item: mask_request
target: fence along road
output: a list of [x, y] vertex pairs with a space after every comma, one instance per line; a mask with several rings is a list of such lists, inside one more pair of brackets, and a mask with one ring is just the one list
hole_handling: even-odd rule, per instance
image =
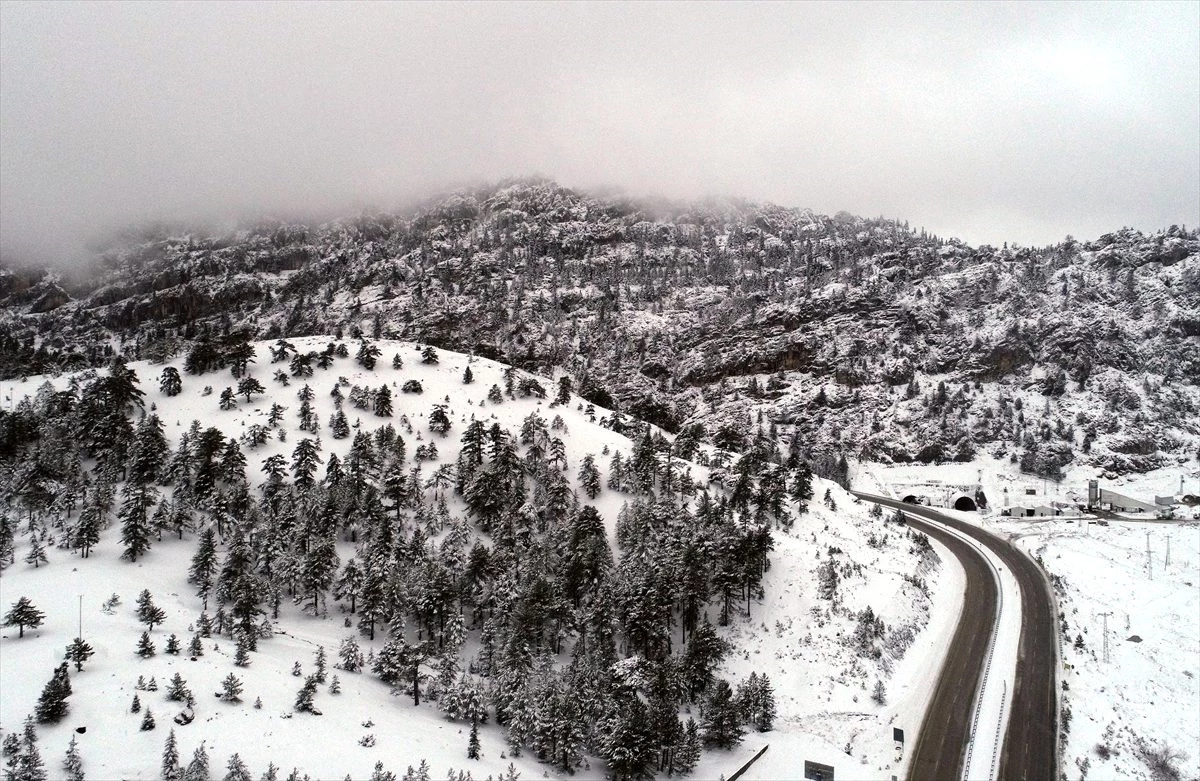
[[[1009, 722], [997, 777], [1005, 781], [1039, 781], [1058, 778], [1057, 624], [1054, 599], [1041, 567], [1011, 544], [975, 526], [928, 508], [852, 491], [861, 499], [906, 512], [911, 526], [927, 533], [936, 527], [920, 522], [919, 516], [936, 521], [978, 541], [996, 554], [1018, 582], [1021, 600], [1021, 627], [1014, 685], [1009, 706]], [[994, 613], [994, 604], [986, 607], [984, 613], [973, 612], [971, 596], [971, 573], [968, 569], [962, 622], [954, 635], [940, 681], [921, 729], [917, 751], [923, 750], [928, 739], [945, 745], [937, 762], [947, 763], [952, 752], [949, 736], [939, 736], [939, 720], [950, 729], [957, 725], [957, 715], [941, 714], [938, 708], [962, 709], [962, 698], [938, 701], [944, 686], [961, 687], [973, 695], [976, 689], [990, 633], [972, 624], [970, 631], [983, 636], [982, 650], [968, 651], [958, 643], [971, 615], [989, 623]], [[910, 774], [911, 779], [961, 778], [962, 755], [970, 735], [955, 731], [959, 754], [958, 765], [943, 764], [927, 773], [917, 764], [918, 756], [915, 752]], [[981, 556], [955, 537], [962, 548], [954, 548], [937, 535], [930, 535], [943, 542], [962, 561], [965, 570], [969, 565], [961, 552], [964, 548], [992, 582]], [[963, 672], [951, 663], [960, 653], [976, 653], [974, 671]], [[967, 703], [965, 712], [968, 726], [972, 703]]]

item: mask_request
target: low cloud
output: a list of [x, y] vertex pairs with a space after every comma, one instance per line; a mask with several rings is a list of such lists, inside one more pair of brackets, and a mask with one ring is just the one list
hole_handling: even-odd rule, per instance
[[0, 252], [4, 261], [75, 262], [88, 240], [126, 224], [153, 220], [222, 221], [255, 214], [322, 216], [390, 206], [460, 183], [539, 173], [576, 187], [617, 186], [630, 192], [674, 196], [731, 195], [826, 211], [890, 216], [974, 243], [1044, 244], [1072, 234], [1084, 239], [1128, 224], [1145, 229], [1200, 222], [1200, 12], [1198, 4], [454, 4], [58, 4], [9, 2], [0, 5]]

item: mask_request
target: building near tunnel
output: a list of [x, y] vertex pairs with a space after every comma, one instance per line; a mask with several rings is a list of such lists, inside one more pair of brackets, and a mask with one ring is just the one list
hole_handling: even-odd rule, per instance
[[1089, 480], [1088, 485], [1088, 508], [1123, 513], [1156, 513], [1159, 508], [1154, 504], [1143, 501], [1100, 487], [1098, 480]]

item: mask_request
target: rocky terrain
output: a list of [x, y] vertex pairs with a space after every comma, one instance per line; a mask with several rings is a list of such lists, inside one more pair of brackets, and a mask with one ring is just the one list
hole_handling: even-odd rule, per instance
[[680, 203], [587, 195], [546, 181], [524, 180], [452, 195], [402, 215], [370, 214], [320, 225], [266, 222], [232, 231], [151, 229], [126, 235], [96, 255], [94, 270], [77, 274], [11, 268], [0, 270], [0, 375], [11, 378], [101, 364], [114, 351], [133, 359], [165, 360], [200, 340], [263, 339], [320, 334], [408, 339], [497, 359], [534, 371], [567, 370], [584, 397], [677, 432], [686, 429], [736, 451], [752, 419], [788, 436], [822, 475], [844, 480], [846, 457], [887, 462], [969, 460], [982, 449], [1053, 479], [1070, 463], [1089, 463], [1110, 474], [1142, 471], [1197, 457], [1200, 429], [1200, 234], [1178, 225], [1148, 235], [1129, 229], [1041, 248], [970, 246], [897, 222], [734, 201]]

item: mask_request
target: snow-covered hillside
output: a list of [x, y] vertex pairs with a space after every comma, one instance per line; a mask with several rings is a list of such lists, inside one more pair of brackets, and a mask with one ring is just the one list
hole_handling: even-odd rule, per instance
[[1054, 477], [1072, 463], [1087, 463], [1115, 475], [1149, 470], [1195, 457], [1200, 440], [1200, 233], [1174, 225], [1148, 235], [1127, 229], [1046, 247], [973, 247], [889, 220], [823, 215], [765, 204], [719, 202], [679, 203], [598, 197], [536, 179], [468, 190], [403, 215], [375, 214], [319, 225], [264, 223], [225, 233], [147, 231], [131, 234], [98, 257], [92, 273], [74, 280], [54, 271], [0, 271], [0, 378], [101, 364], [116, 350], [130, 360], [170, 354], [187, 343], [243, 331], [258, 339], [329, 333], [404, 338], [491, 357], [537, 372], [568, 371], [585, 397], [676, 432], [698, 424], [733, 445], [747, 404], [804, 441], [816, 473], [836, 479], [841, 456], [889, 463], [970, 461], [979, 452], [1016, 460], [1036, 474]]
[[[71, 675], [70, 714], [59, 724], [38, 725], [40, 752], [54, 775], [74, 728], [88, 778], [157, 778], [166, 732], [174, 727], [184, 766], [202, 742], [216, 772], [235, 753], [258, 775], [274, 764], [316, 778], [369, 778], [377, 763], [398, 774], [427, 760], [436, 779], [452, 768], [483, 777], [565, 775], [557, 751], [530, 750], [539, 722], [562, 712], [518, 700], [512, 689], [552, 700], [574, 682], [587, 643], [600, 642], [588, 619], [612, 598], [624, 613], [608, 620], [619, 658], [597, 673], [606, 688], [595, 699], [613, 702], [569, 742], [568, 769], [587, 779], [617, 772], [601, 755], [609, 733], [631, 728], [625, 714], [657, 703], [665, 658], [688, 664], [695, 634], [724, 613], [722, 589], [730, 596], [730, 622], [715, 631], [732, 645], [712, 674], [737, 688], [752, 675], [769, 677], [776, 709], [772, 732], [748, 731], [735, 751], [707, 750], [693, 772], [699, 778], [728, 774], [765, 742], [773, 746], [750, 777], [789, 778], [804, 757], [882, 777], [903, 770], [890, 741], [892, 725], [915, 732], [944, 639], [956, 621], [961, 582], [918, 537], [871, 514], [837, 486], [816, 478], [810, 509], [799, 515], [791, 498], [779, 516], [762, 509], [765, 482], [795, 475], [768, 461], [754, 472], [753, 497], [725, 530], [753, 532], [760, 512], [774, 547], [755, 571], [717, 585], [728, 554], [709, 548], [703, 600], [690, 623], [677, 599], [640, 591], [638, 560], [671, 551], [668, 537], [702, 522], [705, 502], [738, 502], [737, 462], [703, 444], [685, 461], [657, 445], [649, 490], [627, 475], [612, 484], [614, 455], [631, 464], [648, 437], [630, 421], [569, 394], [558, 404], [559, 378], [539, 378], [488, 360], [405, 342], [377, 341], [378, 363], [369, 370], [353, 357], [360, 344], [319, 356], [337, 340], [314, 337], [253, 344], [246, 375], [262, 383], [261, 393], [224, 370], [189, 375], [180, 356], [165, 364], [129, 363], [144, 394], [144, 412], [161, 420], [166, 446], [157, 474], [164, 512], [145, 553], [126, 561], [125, 514], [142, 453], [137, 426], [99, 540], [84, 559], [74, 545], [85, 509], [102, 498], [105, 471], [84, 454], [85, 487], [75, 474], [52, 474], [93, 431], [57, 429], [53, 412], [71, 389], [87, 400], [89, 375], [33, 377], [3, 387], [10, 416], [41, 415], [40, 440], [5, 430], [22, 443], [2, 473], [8, 527], [15, 532], [14, 562], [0, 576], [0, 607], [27, 596], [46, 616], [45, 624], [0, 638], [0, 730], [16, 734], [79, 628], [96, 653]], [[319, 539], [309, 529], [335, 507], [334, 554], [341, 576], [352, 557], [366, 570], [376, 537], [387, 527], [409, 548], [388, 581], [419, 616], [440, 577], [461, 585], [482, 548], [517, 552], [511, 581], [484, 580], [479, 592], [460, 591], [445, 607], [462, 615], [461, 640], [443, 629], [445, 614], [377, 624], [374, 640], [363, 622], [365, 594], [351, 615], [347, 593], [307, 595]], [[218, 529], [218, 558], [227, 569], [244, 531], [264, 590], [255, 622], [268, 625], [246, 667], [234, 664], [238, 645], [231, 629], [198, 639], [204, 654], [190, 657], [204, 603], [189, 575], [204, 528]], [[482, 517], [486, 496], [459, 481], [472, 419], [521, 441], [529, 483], [515, 520]], [[595, 507], [615, 563], [599, 570], [606, 594], [554, 578], [584, 505]], [[503, 653], [529, 659], [525, 681], [505, 689], [510, 659], [484, 637], [534, 609], [526, 583], [545, 576], [544, 614], [562, 616], [554, 632]], [[402, 676], [390, 686], [370, 669], [396, 636], [408, 647], [427, 646], [419, 706]], [[201, 496], [197, 471], [175, 469], [182, 443], [199, 450], [212, 428], [223, 437], [215, 488]], [[467, 758], [472, 721], [442, 712], [463, 681], [478, 685], [491, 718], [478, 724], [479, 759]], [[147, 659], [134, 654], [143, 630], [134, 604], [146, 589], [166, 616], [149, 634], [158, 652]], [[330, 667], [314, 701], [320, 716], [293, 707], [323, 647]], [[639, 639], [631, 614], [651, 605], [666, 606], [666, 632]], [[167, 683], [178, 672], [196, 698], [191, 724], [172, 723], [185, 705], [166, 700]], [[380, 444], [374, 468], [362, 467], [363, 451], [389, 423], [408, 449], [394, 470], [396, 444]], [[344, 495], [360, 468], [384, 515], [381, 521]], [[352, 636], [369, 658], [361, 673], [337, 668], [341, 644]], [[321, 466], [311, 470], [318, 501], [306, 499], [298, 451], [313, 445]], [[698, 693], [678, 699], [679, 729], [690, 716], [704, 725], [707, 699]], [[230, 673], [241, 681], [241, 703], [216, 698]], [[170, 396], [158, 386], [166, 368], [179, 370], [181, 390]], [[272, 522], [268, 505], [282, 484], [287, 510]], [[580, 608], [560, 604], [565, 588], [581, 588]], [[236, 452], [244, 455], [248, 492], [239, 488]], [[580, 473], [589, 455], [597, 466], [597, 486]], [[290, 517], [292, 539], [266, 541]], [[495, 723], [497, 697], [509, 710], [504, 727]], [[136, 690], [138, 677], [158, 683], [158, 691]], [[169, 636], [176, 635], [183, 653], [165, 653]], [[293, 574], [267, 577], [264, 561]], [[524, 537], [559, 541], [545, 551]], [[663, 576], [687, 572], [664, 560]], [[218, 584], [206, 615], [216, 618]], [[141, 730], [147, 708], [158, 724]], [[565, 477], [563, 497], [549, 470]], [[142, 712], [129, 712], [136, 693]], [[121, 603], [101, 610], [115, 593]], [[342, 691], [328, 691], [335, 674]]]

